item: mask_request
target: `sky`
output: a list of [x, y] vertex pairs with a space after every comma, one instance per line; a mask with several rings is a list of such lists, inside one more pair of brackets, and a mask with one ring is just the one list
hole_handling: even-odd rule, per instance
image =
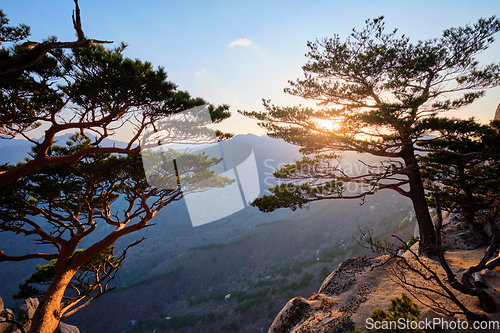
[[[126, 57], [152, 62], [156, 66], [164, 67], [172, 81], [182, 90], [187, 90], [194, 96], [199, 96], [214, 104], [229, 104], [233, 116], [221, 125], [222, 130], [238, 134], [251, 133], [261, 135], [265, 133], [254, 121], [237, 114], [237, 110], [262, 110], [262, 99], [271, 99], [275, 105], [308, 105], [312, 103], [284, 93], [283, 89], [288, 86], [288, 81], [303, 77], [301, 68], [306, 62], [307, 42], [337, 34], [344, 40], [354, 28], [363, 29], [366, 19], [385, 16], [387, 32], [396, 28], [414, 41], [439, 37], [444, 29], [461, 26], [500, 13], [500, 1], [421, 0], [417, 1], [271, 1], [223, 1], [91, 0], [80, 0], [80, 6], [83, 30], [89, 38], [115, 41], [115, 46], [123, 41], [129, 45], [125, 52]], [[40, 41], [55, 34], [61, 42], [76, 40], [71, 18], [74, 3], [70, 0], [0, 0], [0, 8], [6, 13], [12, 26], [23, 22], [31, 27], [30, 41]], [[491, 119], [500, 101], [500, 87], [487, 91], [486, 96], [469, 107], [449, 115], [465, 118], [473, 116], [485, 123]], [[500, 39], [477, 58], [482, 65], [500, 61]]]

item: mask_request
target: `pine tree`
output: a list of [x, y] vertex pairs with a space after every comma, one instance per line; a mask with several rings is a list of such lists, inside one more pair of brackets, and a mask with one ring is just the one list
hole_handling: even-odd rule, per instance
[[[275, 176], [287, 182], [272, 189], [273, 195], [258, 199], [253, 204], [265, 211], [286, 207], [293, 208], [302, 207], [313, 201], [340, 198], [363, 198], [384, 189], [391, 189], [411, 199], [421, 233], [421, 250], [431, 252], [436, 243], [434, 229], [428, 210], [418, 157], [424, 148], [419, 147], [436, 131], [427, 122], [443, 112], [458, 109], [471, 104], [484, 94], [484, 89], [500, 85], [500, 65], [492, 64], [481, 68], [475, 57], [493, 42], [493, 35], [500, 30], [500, 21], [494, 17], [483, 19], [472, 25], [445, 30], [440, 38], [420, 41], [412, 43], [406, 35], [398, 36], [396, 31], [385, 33], [383, 17], [366, 21], [366, 27], [360, 31], [355, 30], [344, 42], [337, 36], [308, 43], [309, 51], [306, 55], [310, 60], [303, 68], [305, 78], [290, 82], [291, 87], [284, 89], [287, 93], [318, 102], [318, 108], [304, 107], [278, 107], [264, 100], [264, 112], [240, 112], [245, 115], [261, 120], [269, 135], [300, 146], [303, 154], [315, 154], [315, 157], [305, 156], [303, 160], [276, 172]], [[346, 174], [338, 155], [343, 152], [367, 153], [379, 159], [379, 163], [365, 165], [367, 171], [361, 175]], [[345, 182], [358, 184], [358, 191], [352, 194], [346, 191]]]
[[474, 223], [477, 211], [491, 208], [498, 195], [500, 188], [500, 121], [494, 121], [489, 125], [482, 125], [471, 119], [467, 120], [453, 119], [432, 119], [433, 125], [440, 135], [431, 140], [421, 143], [422, 147], [428, 149], [430, 153], [419, 157], [424, 184], [429, 194], [428, 200], [430, 205], [434, 206], [434, 196], [439, 195], [440, 205], [443, 210], [463, 213], [465, 222]]
[[[175, 84], [167, 80], [167, 74], [163, 67], [155, 68], [151, 63], [125, 58], [123, 52], [127, 46], [123, 43], [111, 49], [105, 49], [101, 44], [106, 42], [86, 38], [82, 30], [77, 0], [73, 19], [78, 38], [77, 42], [58, 42], [54, 36], [32, 48], [27, 47], [22, 41], [30, 34], [27, 26], [10, 27], [3, 11], [0, 16], [0, 92], [0, 135], [1, 139], [22, 138], [31, 141], [37, 148], [37, 155], [27, 163], [20, 164], [13, 168], [0, 168], [0, 186], [39, 171], [44, 166], [54, 164], [68, 164], [76, 162], [89, 153], [139, 154], [138, 138], [153, 127], [156, 122], [175, 113], [208, 103], [203, 98], [193, 98], [188, 92], [179, 90]], [[68, 131], [78, 132], [92, 139], [92, 146], [65, 156], [47, 156], [47, 151], [54, 143], [55, 137]], [[128, 144], [124, 147], [106, 146], [103, 140], [121, 131], [128, 131]], [[218, 122], [230, 116], [227, 105], [209, 106], [212, 122]], [[39, 127], [46, 129], [42, 139], [34, 140], [30, 132]], [[3, 47], [5, 42], [11, 44], [10, 48]]]
[[[94, 280], [90, 289], [80, 291], [88, 297], [65, 302], [66, 288], [88, 270], [90, 264], [111, 247], [118, 238], [146, 227], [155, 214], [167, 204], [177, 200], [190, 191], [197, 191], [228, 185], [232, 180], [213, 175], [210, 167], [221, 161], [201, 155], [184, 155], [171, 151], [167, 157], [188, 159], [195, 162], [196, 167], [178, 168], [174, 174], [159, 163], [149, 176], [171, 183], [183, 177], [184, 181], [210, 179], [202, 189], [194, 184], [182, 192], [180, 188], [162, 189], [148, 185], [141, 158], [140, 136], [155, 128], [156, 123], [172, 115], [207, 103], [204, 99], [191, 97], [188, 92], [179, 90], [175, 84], [167, 80], [167, 74], [162, 67], [155, 68], [151, 63], [124, 57], [125, 43], [108, 50], [101, 45], [110, 42], [87, 38], [82, 31], [78, 1], [74, 0], [73, 24], [78, 40], [71, 42], [60, 42], [53, 37], [41, 42], [28, 41], [29, 27], [24, 25], [16, 27], [9, 26], [5, 13], [0, 12], [0, 139], [24, 138], [34, 145], [33, 154], [22, 163], [0, 165], [0, 231], [37, 236], [39, 243], [53, 245], [53, 251], [12, 256], [0, 249], [0, 261], [21, 261], [33, 259], [56, 260], [44, 270], [50, 277], [41, 302], [34, 316], [30, 332], [53, 333], [61, 319], [77, 310], [97, 296], [88, 290], [103, 287], [106, 281]], [[94, 232], [99, 224], [113, 225], [114, 230], [85, 249], [78, 249], [80, 242]], [[212, 122], [219, 122], [230, 116], [227, 105], [216, 106], [207, 105]], [[107, 146], [105, 140], [121, 130], [127, 131], [129, 139], [125, 147]], [[119, 266], [117, 259], [107, 255], [105, 270], [111, 277]], [[55, 144], [55, 137], [66, 132], [78, 133], [64, 146]], [[40, 140], [34, 140], [32, 131], [40, 127], [45, 128], [45, 135]], [[221, 139], [229, 138], [229, 134], [218, 133]], [[24, 291], [34, 291], [27, 286]]]
[[[41, 302], [33, 318], [31, 332], [54, 332], [60, 320], [79, 310], [104, 293], [109, 280], [120, 267], [123, 256], [117, 260], [109, 251], [117, 239], [147, 227], [156, 213], [172, 202], [179, 200], [187, 193], [218, 187], [222, 187], [234, 181], [225, 177], [216, 176], [210, 168], [222, 160], [203, 154], [196, 155], [172, 151], [159, 154], [166, 154], [165, 158], [189, 158], [197, 162], [190, 164], [180, 164], [176, 171], [159, 163], [151, 177], [162, 177], [166, 180], [179, 178], [188, 183], [190, 179], [205, 180], [201, 189], [195, 185], [164, 189], [151, 186], [147, 181], [140, 155], [117, 156], [109, 154], [89, 154], [77, 163], [44, 166], [40, 173], [24, 177], [0, 188], [0, 231], [35, 236], [38, 243], [50, 245], [52, 249], [16, 256], [7, 255], [0, 249], [0, 261], [23, 261], [31, 259], [54, 260], [51, 264], [41, 267], [28, 284], [21, 287], [22, 291], [32, 293], [36, 291], [29, 283], [47, 283]], [[52, 146], [47, 156], [65, 156], [89, 147], [91, 141], [80, 135], [74, 135], [65, 146]], [[113, 227], [109, 232], [100, 231], [99, 239], [89, 246], [83, 249], [78, 246], [103, 224]], [[71, 296], [74, 289], [66, 291], [67, 287], [79, 285], [77, 297]], [[85, 280], [85, 274], [94, 274], [93, 278]]]

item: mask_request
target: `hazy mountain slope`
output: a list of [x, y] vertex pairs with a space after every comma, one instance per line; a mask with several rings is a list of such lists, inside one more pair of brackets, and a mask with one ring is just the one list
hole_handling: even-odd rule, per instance
[[[250, 207], [213, 223], [194, 228], [191, 224], [184, 200], [170, 204], [156, 215], [151, 223], [156, 225], [120, 239], [117, 243], [117, 253], [127, 245], [144, 236], [146, 240], [139, 246], [131, 250], [122, 271], [116, 281], [121, 284], [128, 283], [143, 276], [159, 260], [158, 252], [163, 256], [172, 256], [195, 246], [213, 243], [221, 242], [260, 223], [265, 223], [288, 216], [292, 212], [284, 210], [270, 214], [260, 213], [256, 208]], [[279, 140], [251, 135], [237, 136], [232, 140], [246, 142], [253, 146], [259, 172], [262, 191], [267, 188], [264, 180], [266, 176], [262, 173], [272, 171], [268, 167], [264, 167], [264, 163], [275, 168], [281, 163], [290, 163], [300, 156], [297, 148], [286, 144]], [[0, 293], [8, 306], [15, 307], [11, 295], [17, 292], [17, 286], [31, 275], [36, 265], [46, 263], [42, 260], [14, 263], [0, 263]], [[0, 248], [4, 249], [6, 254], [22, 254], [39, 250], [39, 245], [34, 242], [35, 237], [27, 237], [10, 233], [0, 233]], [[21, 161], [28, 156], [32, 144], [24, 140], [0, 140], [0, 159], [2, 163], [14, 164]], [[112, 230], [111, 226], [100, 224], [99, 228], [81, 243], [82, 248], [90, 245]], [[56, 144], [63, 145], [69, 138], [70, 134], [56, 137]], [[105, 145], [122, 146], [126, 144], [106, 139]], [[118, 207], [121, 203], [119, 199], [114, 205]]]
[[[184, 200], [170, 204], [154, 217], [153, 226], [123, 238], [117, 242], [117, 251], [144, 235], [147, 240], [131, 250], [116, 280], [119, 287], [67, 321], [80, 326], [82, 332], [122, 332], [128, 329], [147, 332], [157, 331], [174, 332], [204, 332], [229, 331], [252, 332], [267, 328], [278, 311], [293, 295], [311, 295], [319, 282], [343, 259], [363, 253], [352, 238], [358, 235], [358, 226], [364, 228], [373, 227], [378, 234], [389, 234], [401, 229], [404, 237], [410, 237], [413, 231], [410, 202], [391, 191], [383, 191], [368, 199], [362, 207], [357, 200], [333, 200], [314, 203], [309, 210], [281, 210], [271, 213], [262, 213], [250, 206], [230, 216], [195, 228], [191, 225]], [[254, 150], [262, 193], [276, 183], [271, 173], [279, 167], [300, 158], [297, 148], [279, 140], [251, 135], [237, 136], [232, 140], [249, 143]], [[0, 294], [8, 305], [10, 295], [15, 292], [16, 286], [30, 275], [36, 263], [0, 263]], [[0, 243], [13, 251], [26, 250], [33, 245], [24, 238], [0, 232]], [[361, 170], [356, 161], [366, 156], [350, 153], [342, 161], [354, 174]], [[104, 225], [89, 239], [82, 243], [83, 248], [113, 229]], [[224, 296], [230, 293], [232, 298], [224, 301]], [[58, 138], [61, 143], [68, 138]]]
[[[354, 255], [369, 254], [358, 247], [352, 237], [359, 235], [358, 226], [375, 228], [381, 233], [388, 234], [396, 232], [407, 239], [412, 235], [414, 224], [408, 202], [399, 200], [387, 191], [388, 195], [368, 199], [366, 207], [352, 201], [334, 201], [317, 203], [307, 211], [299, 211], [287, 219], [259, 225], [221, 243], [195, 247], [173, 257], [165, 257], [157, 252], [158, 262], [148, 273], [127, 288], [120, 288], [97, 301], [90, 307], [70, 318], [69, 322], [78, 325], [83, 332], [121, 332], [129, 328], [134, 332], [184, 332], [216, 332], [223, 327], [230, 331], [247, 332], [258, 332], [261, 328], [267, 330], [277, 312], [292, 296], [301, 295], [310, 296], [321, 281], [340, 261]], [[373, 208], [378, 203], [387, 209]], [[228, 294], [232, 295], [228, 301], [223, 298]], [[172, 322], [166, 321], [165, 317], [170, 317]]]

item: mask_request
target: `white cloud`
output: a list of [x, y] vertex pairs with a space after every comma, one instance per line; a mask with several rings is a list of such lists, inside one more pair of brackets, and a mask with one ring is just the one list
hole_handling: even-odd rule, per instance
[[202, 69], [202, 70], [195, 73], [194, 75], [197, 76], [202, 76], [208, 73], [204, 70], [206, 69]]
[[241, 39], [237, 39], [229, 44], [229, 46], [233, 47], [235, 46], [239, 46], [250, 47], [254, 45], [253, 42], [246, 38], [244, 39], [239, 38]]

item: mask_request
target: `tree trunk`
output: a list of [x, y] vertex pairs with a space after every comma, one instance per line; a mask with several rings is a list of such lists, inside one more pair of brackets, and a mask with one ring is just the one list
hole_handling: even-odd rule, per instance
[[95, 243], [84, 251], [75, 257], [72, 256], [81, 239], [77, 237], [62, 247], [59, 257], [55, 266], [55, 275], [51, 283], [45, 292], [43, 297], [33, 317], [31, 327], [28, 333], [53, 333], [57, 328], [61, 319], [61, 303], [65, 292], [68, 285], [80, 267], [111, 245], [115, 243], [117, 239], [122, 236], [141, 229], [145, 227], [154, 214], [142, 218], [142, 223], [137, 223], [113, 232], [100, 241]]
[[424, 186], [421, 179], [420, 170], [414, 153], [412, 145], [410, 149], [402, 149], [407, 151], [403, 153], [403, 158], [405, 162], [409, 179], [409, 187], [410, 185], [409, 197], [412, 201], [412, 202], [419, 228], [420, 236], [420, 243], [419, 251], [423, 254], [431, 254], [435, 252], [436, 240], [435, 230], [430, 216], [425, 194]]
[[465, 170], [465, 166], [461, 165], [459, 171], [459, 181], [461, 189], [464, 191], [465, 201], [460, 203], [460, 204], [464, 210], [465, 220], [466, 222], [471, 224], [474, 222], [474, 218], [476, 209], [475, 205], [475, 201], [472, 190], [470, 185], [466, 179]]
[[465, 194], [466, 202], [464, 203], [465, 209], [465, 218], [466, 222], [471, 224], [474, 223], [474, 219], [476, 210], [475, 199], [473, 195], [472, 191], [468, 185], [465, 188]]
[[66, 288], [78, 269], [73, 268], [69, 269], [68, 266], [69, 262], [74, 246], [70, 246], [63, 250], [64, 254], [57, 262], [55, 268], [55, 276], [47, 289], [33, 317], [31, 327], [28, 333], [53, 333], [57, 328], [61, 319], [61, 304]]
[[33, 317], [31, 327], [28, 333], [53, 333], [57, 328], [61, 319], [60, 312], [61, 302], [67, 286], [76, 272], [75, 270], [62, 271], [62, 275], [57, 273], [48, 288]]

